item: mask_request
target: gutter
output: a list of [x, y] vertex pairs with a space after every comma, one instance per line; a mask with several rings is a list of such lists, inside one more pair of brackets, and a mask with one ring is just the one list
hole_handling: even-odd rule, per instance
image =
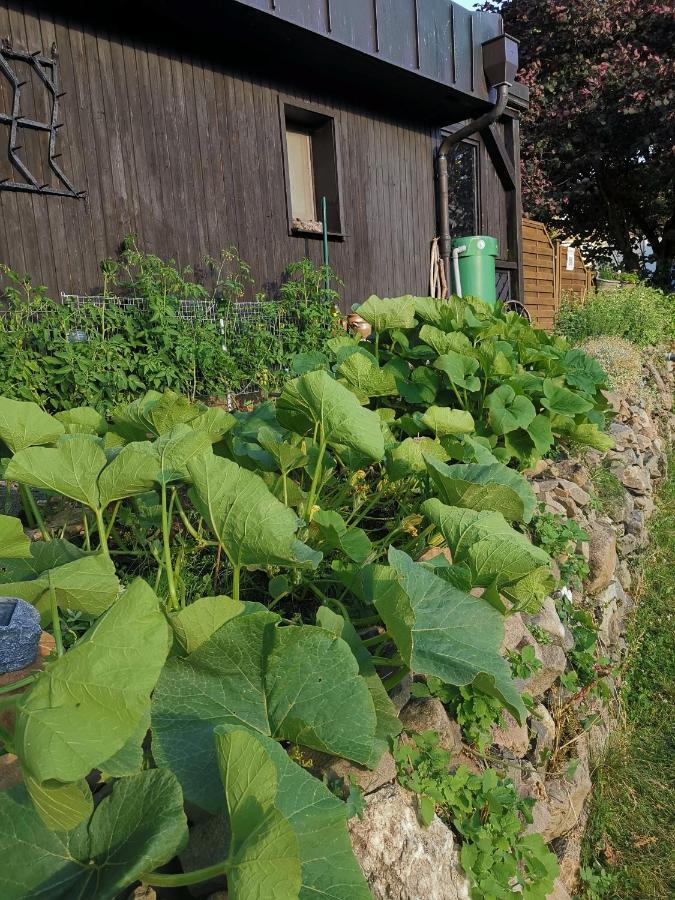
[[436, 161], [437, 165], [439, 220], [440, 231], [439, 244], [440, 255], [445, 269], [448, 285], [450, 285], [450, 254], [451, 241], [448, 203], [449, 197], [448, 154], [454, 146], [465, 138], [488, 127], [500, 117], [506, 108], [509, 96], [509, 83], [502, 83], [497, 86], [497, 99], [493, 108], [457, 131], [445, 137], [439, 149]]

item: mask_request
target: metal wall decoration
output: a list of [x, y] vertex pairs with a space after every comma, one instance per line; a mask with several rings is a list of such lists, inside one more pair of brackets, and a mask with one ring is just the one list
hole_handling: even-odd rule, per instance
[[[12, 168], [22, 176], [24, 181], [15, 180], [10, 177], [0, 180], [0, 190], [10, 190], [77, 198], [82, 198], [85, 192], [78, 192], [60, 167], [58, 160], [61, 154], [56, 152], [57, 134], [63, 123], [59, 122], [59, 99], [65, 95], [58, 90], [58, 57], [55, 45], [52, 46], [51, 57], [44, 56], [40, 50], [32, 53], [13, 49], [4, 42], [0, 46], [0, 75], [6, 79], [12, 90], [11, 112], [0, 112], [0, 125], [8, 126], [8, 155]], [[23, 128], [48, 133], [48, 165], [58, 181], [58, 187], [48, 183], [41, 184], [18, 154], [21, 149], [21, 135]], [[26, 64], [36, 73], [48, 96], [48, 108], [52, 109], [49, 121], [39, 121], [21, 114], [21, 88], [27, 83], [19, 79], [12, 65], [16, 60]]]

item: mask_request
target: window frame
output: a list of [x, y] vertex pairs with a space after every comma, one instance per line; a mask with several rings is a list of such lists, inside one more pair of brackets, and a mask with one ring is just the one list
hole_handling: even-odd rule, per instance
[[[337, 219], [337, 228], [329, 226], [328, 235], [329, 240], [342, 241], [347, 237], [345, 222], [345, 209], [342, 190], [342, 173], [340, 139], [340, 123], [338, 111], [313, 104], [302, 102], [291, 96], [279, 94], [278, 98], [280, 129], [280, 136], [282, 152], [288, 235], [292, 237], [322, 239], [322, 232], [306, 231], [293, 227], [293, 218], [289, 164], [286, 131], [290, 113], [290, 124], [316, 131], [329, 124], [333, 150], [335, 190], [333, 201], [335, 215]], [[316, 183], [315, 173], [313, 171], [315, 199], [318, 205], [320, 198]], [[315, 156], [315, 149], [312, 145], [312, 155]]]
[[[483, 195], [482, 172], [482, 146], [480, 140], [473, 136], [469, 136], [460, 142], [472, 147], [474, 152], [475, 168], [474, 193], [474, 214], [476, 225], [476, 234], [483, 234]], [[442, 137], [449, 135], [458, 130], [462, 127], [462, 123], [459, 123], [451, 127], [442, 129]], [[449, 186], [450, 193], [452, 190], [452, 183]]]

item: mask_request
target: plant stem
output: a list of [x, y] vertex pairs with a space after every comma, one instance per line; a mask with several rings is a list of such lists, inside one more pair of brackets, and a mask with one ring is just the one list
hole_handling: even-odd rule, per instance
[[58, 607], [56, 593], [52, 581], [51, 576], [49, 576], [49, 586], [50, 608], [57, 654], [60, 658], [63, 654], [63, 647]]
[[36, 674], [30, 675], [4, 686], [0, 687], [0, 694], [12, 692], [31, 683], [37, 678], [37, 672]]
[[384, 632], [375, 636], [361, 641], [364, 647], [368, 647], [377, 646], [384, 643], [390, 639], [388, 632]]
[[232, 596], [235, 601], [239, 601], [240, 595], [240, 566], [232, 565]]
[[386, 690], [390, 691], [398, 685], [406, 676], [410, 670], [404, 666], [398, 671], [392, 674], [383, 680], [383, 684]]
[[45, 542], [51, 541], [51, 536], [48, 531], [41, 513], [29, 487], [25, 485], [20, 485], [20, 490], [40, 531]]
[[169, 604], [171, 609], [178, 609], [178, 600], [174, 578], [170, 544], [170, 529], [169, 516], [167, 508], [167, 493], [166, 484], [162, 481], [161, 488], [161, 507], [163, 550], [163, 556], [169, 594]]
[[95, 511], [96, 521], [99, 538], [99, 551], [108, 559], [110, 559], [109, 550], [106, 537], [106, 527], [104, 522], [102, 509], [98, 508]]
[[178, 887], [196, 884], [225, 874], [226, 870], [226, 863], [224, 861], [213, 865], [185, 873], [172, 875], [152, 872], [146, 875], [139, 877], [143, 884], [161, 887]]
[[326, 449], [326, 442], [324, 438], [323, 428], [321, 425], [319, 436], [319, 450], [315, 466], [315, 469], [305, 507], [305, 518], [308, 524], [311, 518], [311, 514], [315, 501], [318, 487], [322, 474], [323, 460]]
[[389, 666], [393, 667], [404, 666], [405, 664], [400, 656], [394, 656], [390, 658], [384, 657], [372, 656], [371, 661], [375, 666], [384, 667]]
[[113, 508], [112, 512], [107, 528], [105, 532], [106, 539], [106, 543], [109, 538], [111, 533], [121, 504], [121, 500], [117, 500]]
[[91, 539], [87, 514], [86, 510], [84, 510], [83, 517], [83, 529], [85, 541], [85, 550], [90, 551], [91, 549]]
[[[176, 489], [172, 488], [172, 502], [174, 502], [182, 523], [186, 530], [200, 546], [217, 546], [217, 542], [205, 540], [199, 530], [195, 529], [189, 520]], [[203, 521], [200, 518], [200, 523]]]

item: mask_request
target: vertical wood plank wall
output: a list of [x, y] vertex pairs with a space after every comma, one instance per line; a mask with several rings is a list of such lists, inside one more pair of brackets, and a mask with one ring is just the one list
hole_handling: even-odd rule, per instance
[[[321, 241], [288, 235], [278, 94], [319, 107], [335, 118], [341, 156], [344, 241], [330, 241], [331, 264], [344, 281], [344, 309], [375, 292], [386, 297], [408, 292], [427, 294], [430, 244], [436, 225], [433, 159], [441, 132], [413, 121], [391, 119], [329, 97], [289, 89], [193, 56], [172, 53], [41, 12], [35, 13], [14, 0], [0, 5], [0, 36], [17, 49], [49, 51], [56, 44], [63, 97], [58, 145], [63, 170], [87, 197], [82, 200], [0, 190], [0, 260], [49, 287], [50, 294], [95, 292], [100, 285], [99, 261], [115, 254], [125, 233], [136, 232], [144, 249], [200, 270], [202, 258], [234, 243], [252, 269], [256, 290], [275, 292], [286, 264], [306, 256], [321, 262]], [[482, 230], [497, 237], [505, 253], [508, 241], [505, 201], [485, 152], [481, 153]], [[517, 260], [517, 248], [510, 248], [511, 258]]]

